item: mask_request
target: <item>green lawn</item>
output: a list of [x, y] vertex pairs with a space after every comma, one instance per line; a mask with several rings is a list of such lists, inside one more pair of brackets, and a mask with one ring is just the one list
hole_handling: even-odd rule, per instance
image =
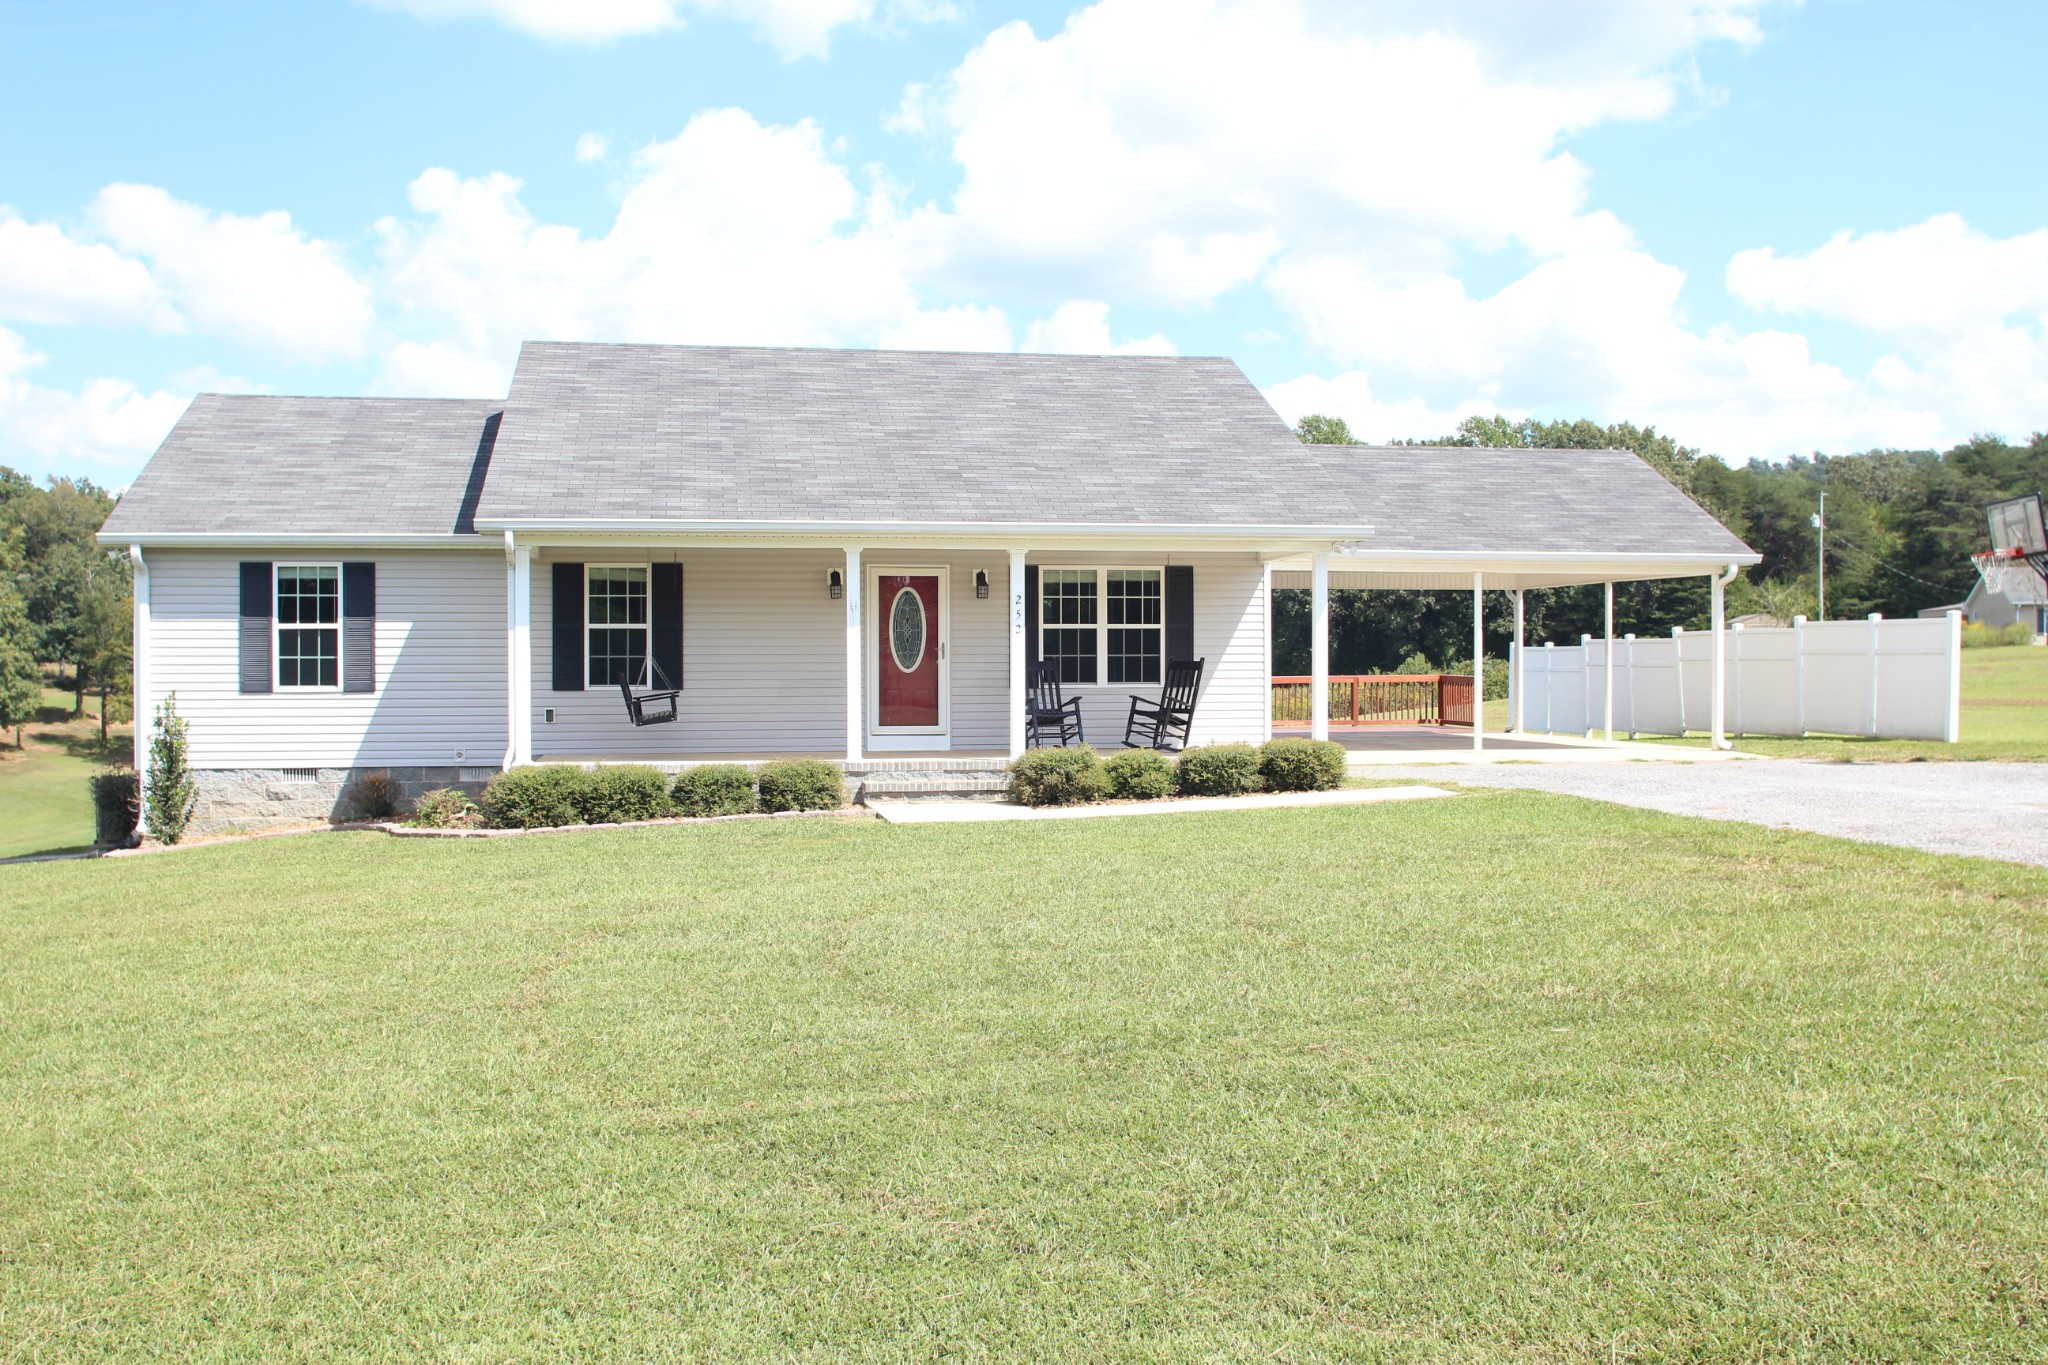
[[863, 820], [774, 822], [452, 843], [337, 833], [0, 873], [0, 1359], [835, 1358], [1516, 1360], [2039, 1359], [2048, 1317], [2048, 873], [1510, 791], [1412, 805], [1021, 825], [893, 827]]
[[94, 836], [94, 818], [87, 780], [108, 761], [125, 762], [131, 757], [130, 726], [111, 728], [109, 747], [103, 751], [98, 742], [97, 699], [88, 699], [86, 718], [73, 720], [71, 695], [46, 688], [39, 720], [24, 729], [24, 749], [15, 750], [11, 731], [0, 746], [0, 858], [90, 846]]

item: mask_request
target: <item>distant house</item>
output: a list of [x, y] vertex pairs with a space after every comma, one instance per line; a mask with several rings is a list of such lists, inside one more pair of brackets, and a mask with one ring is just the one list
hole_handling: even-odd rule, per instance
[[[684, 763], [817, 753], [851, 763], [1007, 757], [1023, 750], [1026, 671], [1042, 662], [1080, 699], [1090, 740], [1115, 745], [1133, 694], [1156, 694], [1168, 660], [1204, 660], [1192, 742], [1262, 741], [1270, 732], [1272, 586], [1329, 587], [1501, 589], [1723, 573], [1758, 556], [1630, 452], [1304, 446], [1229, 359], [1001, 355], [528, 343], [504, 401], [201, 395], [191, 405], [99, 533], [136, 564], [137, 715], [176, 691], [204, 798], [202, 825], [324, 816], [354, 775], [382, 770], [406, 786], [480, 782], [502, 767], [540, 761]], [[674, 723], [633, 725], [623, 690], [680, 689]], [[1327, 675], [1326, 627], [1315, 632], [1317, 673]]]
[[1967, 622], [1998, 629], [2021, 623], [2031, 629], [2037, 639], [2048, 638], [2048, 585], [2031, 569], [2017, 568], [2006, 573], [2006, 585], [2002, 591], [1993, 591], [1980, 576], [1964, 601], [1921, 610], [1918, 615], [1924, 617], [1939, 616], [1951, 611], [1960, 611]]

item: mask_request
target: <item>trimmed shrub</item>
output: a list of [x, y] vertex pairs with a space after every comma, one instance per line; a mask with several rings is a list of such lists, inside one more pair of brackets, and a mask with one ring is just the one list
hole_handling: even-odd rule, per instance
[[586, 823], [596, 824], [617, 823], [663, 818], [671, 814], [668, 775], [649, 765], [604, 765], [589, 774], [589, 781], [579, 794], [578, 807]]
[[517, 767], [493, 777], [483, 792], [482, 809], [485, 823], [496, 828], [542, 828], [582, 823], [583, 794], [591, 782], [591, 774], [571, 764]]
[[358, 819], [382, 820], [390, 817], [397, 811], [401, 795], [401, 787], [386, 773], [369, 773], [355, 780], [347, 792], [349, 808]]
[[1346, 775], [1347, 754], [1341, 743], [1285, 737], [1268, 742], [1260, 752], [1259, 773], [1264, 789], [1271, 791], [1322, 791], [1341, 787]]
[[1259, 751], [1247, 744], [1223, 744], [1191, 748], [1183, 752], [1177, 765], [1178, 787], [1182, 795], [1213, 796], [1244, 794], [1261, 790]]
[[1105, 790], [1104, 767], [1095, 750], [1088, 744], [1064, 748], [1046, 748], [1029, 751], [1010, 764], [1009, 795], [1012, 800], [1027, 806], [1070, 805], [1100, 800]]
[[128, 842], [138, 826], [140, 815], [140, 794], [139, 775], [131, 768], [93, 774], [89, 781], [95, 812], [95, 842], [103, 847], [119, 846]]
[[671, 791], [671, 800], [678, 814], [694, 817], [708, 817], [752, 813], [757, 807], [753, 772], [739, 765], [703, 765], [686, 770], [677, 776]]
[[759, 808], [767, 812], [838, 809], [846, 804], [846, 796], [842, 770], [824, 759], [776, 759], [763, 765], [758, 771]]
[[1152, 749], [1129, 749], [1114, 754], [1103, 765], [1104, 788], [1109, 799], [1150, 800], [1171, 796], [1176, 789], [1177, 781], [1173, 763], [1162, 754]]
[[198, 789], [188, 765], [188, 723], [178, 715], [174, 690], [156, 709], [148, 751], [148, 776], [141, 818], [150, 836], [167, 845], [178, 844], [198, 804]]
[[404, 823], [412, 827], [433, 828], [475, 828], [483, 822], [482, 813], [463, 791], [453, 788], [442, 788], [423, 793], [415, 804], [414, 814]]

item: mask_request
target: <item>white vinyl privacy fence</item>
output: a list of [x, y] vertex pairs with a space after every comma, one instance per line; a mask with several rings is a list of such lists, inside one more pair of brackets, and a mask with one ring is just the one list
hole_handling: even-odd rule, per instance
[[[1776, 735], [1824, 733], [1957, 741], [1959, 725], [1961, 622], [1958, 612], [1936, 618], [1810, 622], [1798, 617], [1790, 628], [1731, 628], [1726, 639], [1726, 725], [1729, 732]], [[1669, 638], [1625, 636], [1613, 641], [1612, 714], [1616, 732], [1672, 734], [1712, 729], [1713, 634], [1675, 630]], [[1521, 727], [1534, 731], [1586, 734], [1606, 728], [1608, 641], [1590, 635], [1574, 646], [1547, 645], [1520, 650], [1512, 661]]]

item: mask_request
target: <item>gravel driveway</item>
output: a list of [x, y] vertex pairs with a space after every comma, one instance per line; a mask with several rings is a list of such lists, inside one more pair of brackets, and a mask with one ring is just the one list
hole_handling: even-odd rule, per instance
[[1783, 827], [1931, 851], [2048, 865], [2048, 764], [1964, 762], [1842, 764], [1766, 758], [1744, 762], [1539, 765], [1531, 764], [1374, 767], [1369, 776], [1414, 778], [1433, 783], [1530, 788], [1681, 814]]

